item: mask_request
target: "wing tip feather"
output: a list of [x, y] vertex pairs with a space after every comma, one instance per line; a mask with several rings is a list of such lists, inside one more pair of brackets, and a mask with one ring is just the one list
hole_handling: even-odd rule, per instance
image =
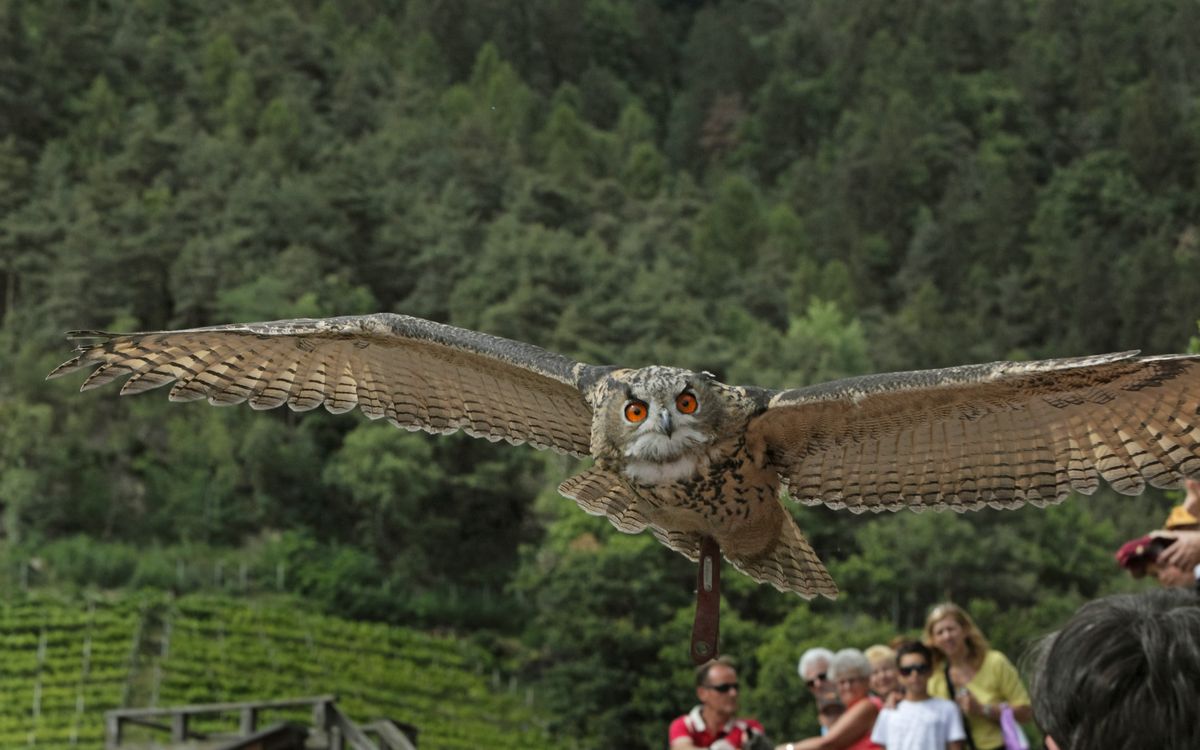
[[50, 380], [56, 379], [81, 369], [84, 365], [79, 356], [60, 364], [48, 373], [45, 379]]

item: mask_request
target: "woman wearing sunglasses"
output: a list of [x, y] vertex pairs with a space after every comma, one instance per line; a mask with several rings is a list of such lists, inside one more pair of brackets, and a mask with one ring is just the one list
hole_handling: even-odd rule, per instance
[[823, 647], [813, 647], [805, 651], [799, 660], [798, 669], [801, 678], [816, 701], [818, 720], [821, 735], [825, 735], [831, 727], [844, 711], [835, 686], [828, 678], [829, 665], [835, 655], [832, 651]]
[[846, 709], [823, 736], [813, 737], [797, 742], [785, 743], [777, 746], [775, 750], [879, 750], [879, 746], [871, 742], [870, 734], [883, 702], [869, 693], [869, 680], [872, 672], [870, 663], [859, 649], [843, 649], [835, 654], [829, 666], [828, 679], [836, 684], [839, 696]]

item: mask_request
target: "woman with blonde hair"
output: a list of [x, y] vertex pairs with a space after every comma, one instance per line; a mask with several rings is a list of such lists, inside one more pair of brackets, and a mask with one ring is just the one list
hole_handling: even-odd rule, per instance
[[869, 647], [863, 652], [871, 665], [871, 675], [869, 684], [871, 692], [883, 700], [886, 707], [894, 707], [897, 701], [902, 698], [904, 692], [899, 682], [899, 676], [896, 660], [896, 651], [889, 646], [882, 644], [877, 644]]
[[1011, 708], [1015, 719], [1022, 723], [1032, 719], [1031, 701], [1016, 669], [1004, 654], [993, 648], [967, 612], [952, 602], [934, 606], [927, 617], [923, 640], [934, 652], [934, 670], [928, 684], [928, 693], [933, 696], [948, 697], [956, 702], [964, 714], [967, 733], [967, 747], [977, 750], [1002, 750], [1005, 746], [1000, 723], [1004, 707]]

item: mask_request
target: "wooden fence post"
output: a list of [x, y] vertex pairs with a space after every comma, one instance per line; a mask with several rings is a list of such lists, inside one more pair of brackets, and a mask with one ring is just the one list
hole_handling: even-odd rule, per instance
[[106, 731], [105, 746], [106, 750], [117, 750], [121, 744], [122, 738], [122, 726], [123, 722], [121, 717], [110, 713], [105, 716]]
[[242, 709], [240, 716], [239, 733], [244, 736], [254, 734], [257, 728], [257, 710], [253, 707], [247, 707]]

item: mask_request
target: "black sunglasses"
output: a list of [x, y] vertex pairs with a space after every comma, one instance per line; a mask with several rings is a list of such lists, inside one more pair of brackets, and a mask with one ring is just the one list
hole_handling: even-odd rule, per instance
[[717, 685], [703, 685], [707, 688], [724, 694], [732, 690], [739, 688], [739, 684], [735, 682], [728, 683], [724, 683]]
[[906, 676], [916, 672], [916, 673], [925, 674], [930, 672], [930, 666], [927, 664], [919, 664], [921, 665], [899, 666], [898, 670], [900, 674]]
[[821, 672], [816, 677], [806, 680], [805, 683], [810, 689], [814, 687], [821, 681], [827, 681], [827, 672]]

